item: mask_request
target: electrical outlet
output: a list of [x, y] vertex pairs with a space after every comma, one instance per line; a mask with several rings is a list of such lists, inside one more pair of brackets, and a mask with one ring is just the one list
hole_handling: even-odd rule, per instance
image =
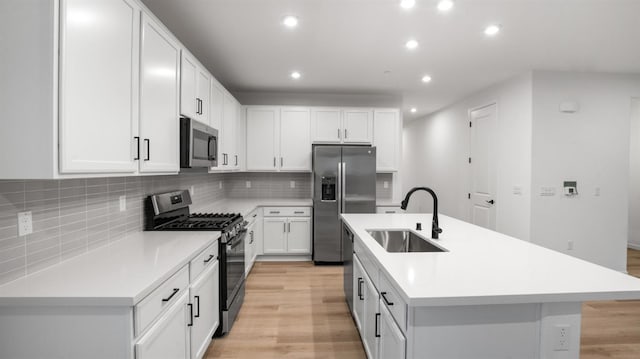
[[595, 187], [594, 192], [594, 196], [599, 197], [601, 193], [601, 188], [599, 187]]
[[571, 327], [568, 325], [555, 325], [553, 330], [554, 340], [554, 351], [570, 351]]
[[18, 235], [20, 236], [24, 236], [32, 233], [33, 231], [32, 214], [31, 210], [26, 212], [22, 212], [18, 213]]
[[245, 182], [246, 188], [251, 188], [251, 181], [247, 181]]
[[296, 187], [296, 182], [294, 181], [290, 181], [290, 188], [293, 189]]
[[522, 186], [519, 186], [517, 185], [513, 187], [513, 194], [516, 195], [521, 195], [523, 194], [523, 190]]
[[193, 196], [194, 196], [195, 192], [195, 186], [191, 185], [193, 186], [190, 186], [189, 191], [190, 195]]
[[119, 197], [119, 208], [120, 212], [126, 211], [126, 197], [127, 196], [123, 195]]
[[573, 250], [574, 248], [574, 244], [573, 240], [569, 240], [567, 245], [567, 249], [569, 250]]
[[389, 186], [389, 185], [388, 181], [383, 181], [383, 188], [387, 189]]
[[219, 189], [222, 189], [223, 187], [223, 183], [221, 180], [219, 183]]

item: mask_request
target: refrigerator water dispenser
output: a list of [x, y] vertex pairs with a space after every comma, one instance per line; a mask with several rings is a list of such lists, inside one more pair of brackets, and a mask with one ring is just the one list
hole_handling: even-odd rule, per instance
[[325, 177], [323, 176], [321, 180], [322, 192], [321, 201], [336, 201], [336, 177]]

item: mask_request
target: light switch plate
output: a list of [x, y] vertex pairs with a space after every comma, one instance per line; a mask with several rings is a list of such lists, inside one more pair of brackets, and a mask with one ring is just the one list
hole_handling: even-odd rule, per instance
[[251, 188], [251, 181], [247, 181], [245, 182], [246, 188]]
[[517, 185], [513, 187], [513, 194], [516, 195], [521, 195], [523, 194], [523, 190], [522, 186], [519, 186]]
[[387, 189], [389, 186], [389, 185], [388, 181], [383, 181], [383, 188]]
[[219, 189], [222, 189], [223, 187], [223, 183], [221, 180], [219, 183]]
[[189, 194], [192, 196], [196, 195], [195, 194], [195, 186], [191, 185], [193, 186], [190, 186], [189, 190]]
[[292, 189], [296, 187], [296, 182], [294, 181], [290, 181], [290, 188]]
[[32, 212], [30, 211], [26, 211], [28, 212], [22, 212], [18, 213], [18, 235], [20, 236], [24, 236], [33, 233]]

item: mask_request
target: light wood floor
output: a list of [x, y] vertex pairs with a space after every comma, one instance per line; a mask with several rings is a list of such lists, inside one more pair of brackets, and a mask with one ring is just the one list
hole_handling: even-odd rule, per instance
[[[214, 341], [205, 355], [206, 359], [221, 358], [324, 358], [365, 358], [360, 338], [348, 311], [342, 291], [342, 266], [315, 266], [311, 263], [287, 263], [257, 262], [248, 279], [245, 301], [231, 333]], [[583, 304], [581, 359], [598, 359], [603, 358], [640, 359], [640, 301], [609, 301], [605, 302], [589, 302]], [[640, 251], [628, 250], [628, 272], [640, 278]]]

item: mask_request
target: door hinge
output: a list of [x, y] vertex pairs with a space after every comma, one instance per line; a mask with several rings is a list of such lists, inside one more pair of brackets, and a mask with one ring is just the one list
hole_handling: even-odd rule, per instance
[[471, 199], [471, 193], [468, 193], [468, 199]]
[[468, 163], [472, 163], [472, 160], [470, 156], [468, 159]]

